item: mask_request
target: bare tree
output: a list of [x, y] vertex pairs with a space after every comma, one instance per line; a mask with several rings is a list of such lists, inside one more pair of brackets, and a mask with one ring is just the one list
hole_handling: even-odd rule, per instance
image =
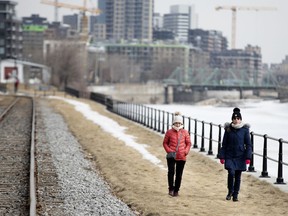
[[162, 58], [164, 59], [161, 59], [157, 62], [155, 62], [154, 67], [150, 76], [149, 77], [150, 79], [157, 80], [161, 81], [161, 80], [169, 78], [172, 74], [175, 69], [179, 66], [180, 66], [180, 62], [175, 59], [176, 60], [171, 60], [167, 58]]
[[115, 54], [109, 56], [105, 66], [106, 66], [106, 70], [103, 69], [103, 73], [104, 71], [106, 72], [102, 74], [102, 78], [106, 81], [108, 81], [108, 80], [112, 83], [124, 83], [139, 82], [140, 72], [140, 66], [126, 56], [121, 56], [117, 54]]
[[51, 83], [56, 86], [57, 86], [61, 89], [63, 89], [69, 85], [76, 83], [83, 83], [84, 79], [83, 79], [86, 73], [84, 65], [85, 59], [83, 56], [83, 49], [80, 44], [70, 43], [62, 43], [61, 45], [54, 49], [54, 51], [47, 56], [47, 63], [52, 67], [52, 72]]

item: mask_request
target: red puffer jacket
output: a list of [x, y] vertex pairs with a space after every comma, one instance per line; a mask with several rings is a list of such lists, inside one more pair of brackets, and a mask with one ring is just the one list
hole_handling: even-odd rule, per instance
[[172, 128], [166, 132], [163, 142], [163, 146], [165, 150], [167, 153], [172, 152], [176, 152], [176, 148], [178, 143], [178, 138], [180, 138], [180, 133], [182, 134], [181, 137], [180, 144], [179, 142], [178, 150], [176, 154], [176, 160], [186, 160], [186, 156], [187, 156], [189, 152], [191, 147], [191, 143], [190, 136], [187, 130], [183, 129], [181, 129], [178, 131]]

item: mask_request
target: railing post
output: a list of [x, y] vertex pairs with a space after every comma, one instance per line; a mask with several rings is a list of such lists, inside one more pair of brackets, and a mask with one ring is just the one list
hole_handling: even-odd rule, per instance
[[156, 131], [160, 132], [161, 130], [160, 131], [161, 124], [160, 126], [161, 120], [161, 116], [160, 118], [161, 114], [161, 112], [162, 111], [158, 110], [158, 130]]
[[213, 128], [212, 130], [213, 125], [211, 121], [210, 123], [210, 131], [209, 142], [209, 146], [208, 155], [213, 155], [212, 145], [212, 141], [213, 137], [212, 132]]
[[152, 124], [153, 126], [153, 117], [152, 119], [153, 114], [152, 110], [153, 110], [150, 106], [149, 109], [149, 113], [148, 111], [149, 121], [149, 128], [151, 129], [153, 128]]
[[131, 105], [131, 117], [132, 121], [135, 121], [135, 111], [136, 113], [135, 109], [135, 105], [133, 102]]
[[124, 116], [124, 102], [119, 102], [119, 112], [121, 116]]
[[136, 123], [137, 121], [137, 104], [134, 103], [133, 106], [133, 119]]
[[264, 141], [263, 152], [263, 163], [261, 175], [260, 177], [264, 177], [268, 178], [271, 176], [268, 176], [267, 165], [267, 134], [266, 134], [262, 137], [264, 137]]
[[[119, 103], [120, 102], [116, 101], [113, 100], [113, 108], [114, 112], [115, 112], [119, 115], [120, 115], [119, 110]], [[115, 102], [115, 106], [114, 103]], [[114, 109], [115, 109], [115, 110], [114, 111]]]
[[193, 120], [195, 121], [194, 136], [194, 141], [193, 148], [198, 148], [197, 141], [197, 119]]
[[139, 104], [137, 104], [137, 121], [140, 125], [141, 123], [141, 105]]
[[165, 132], [165, 127], [164, 129], [165, 125], [165, 111], [162, 111], [162, 134], [166, 133]]
[[134, 121], [138, 123], [138, 104], [135, 103], [134, 106]]
[[220, 154], [221, 144], [221, 139], [222, 139], [221, 135], [222, 137], [221, 132], [221, 128], [222, 130], [220, 123], [218, 126], [219, 131], [218, 134], [218, 143], [217, 154], [216, 158], [220, 158]]
[[143, 124], [144, 126], [148, 125], [146, 123], [146, 118], [147, 114], [146, 113], [146, 108], [147, 110], [146, 106], [144, 106], [143, 119], [144, 119]]
[[[191, 117], [188, 117], [188, 131], [190, 137], [191, 134]], [[191, 141], [191, 136], [190, 139]]]
[[169, 114], [171, 113], [167, 112], [166, 111], [167, 115], [167, 124], [166, 131], [169, 130], [170, 125], [168, 124], [170, 123], [169, 118]]
[[123, 111], [123, 103], [120, 101], [118, 101], [117, 105], [118, 103], [118, 112], [120, 116], [124, 116], [122, 115]]
[[143, 105], [141, 105], [141, 124], [144, 125], [144, 109], [145, 109]]
[[201, 141], [201, 145], [200, 152], [205, 152], [204, 141], [204, 137], [205, 139], [204, 135], [205, 137], [204, 126], [204, 121], [202, 121], [202, 132]]
[[282, 164], [283, 160], [283, 140], [281, 139], [279, 139], [279, 151], [278, 166], [278, 176], [276, 180], [275, 184], [286, 184], [284, 183], [283, 174], [283, 162]]
[[255, 172], [254, 165], [254, 134], [253, 132], [249, 133], [251, 134], [251, 140], [252, 150], [252, 154], [250, 162], [248, 169], [249, 172]]
[[121, 102], [120, 107], [121, 105], [120, 111], [121, 109], [120, 113], [121, 111], [121, 116], [125, 117], [125, 103], [123, 102]]
[[157, 130], [157, 111], [158, 110], [154, 109], [154, 130]]

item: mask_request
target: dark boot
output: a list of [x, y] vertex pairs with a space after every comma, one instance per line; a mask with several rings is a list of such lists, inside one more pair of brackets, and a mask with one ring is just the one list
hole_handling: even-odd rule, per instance
[[233, 195], [233, 202], [235, 202], [240, 201], [238, 199], [238, 195]]
[[171, 196], [174, 196], [174, 190], [169, 190], [168, 194]]
[[232, 194], [232, 192], [228, 192], [227, 197], [226, 195], [226, 200], [231, 200], [233, 192]]

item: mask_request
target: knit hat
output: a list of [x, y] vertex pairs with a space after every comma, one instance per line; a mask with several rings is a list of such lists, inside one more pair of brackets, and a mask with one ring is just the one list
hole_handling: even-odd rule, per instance
[[179, 123], [183, 124], [183, 118], [180, 113], [181, 112], [176, 112], [174, 113], [173, 124], [175, 123]]
[[236, 108], [233, 109], [233, 113], [231, 118], [233, 121], [233, 118], [237, 118], [237, 117], [241, 119], [242, 121], [242, 115], [241, 117], [240, 109], [236, 107]]

